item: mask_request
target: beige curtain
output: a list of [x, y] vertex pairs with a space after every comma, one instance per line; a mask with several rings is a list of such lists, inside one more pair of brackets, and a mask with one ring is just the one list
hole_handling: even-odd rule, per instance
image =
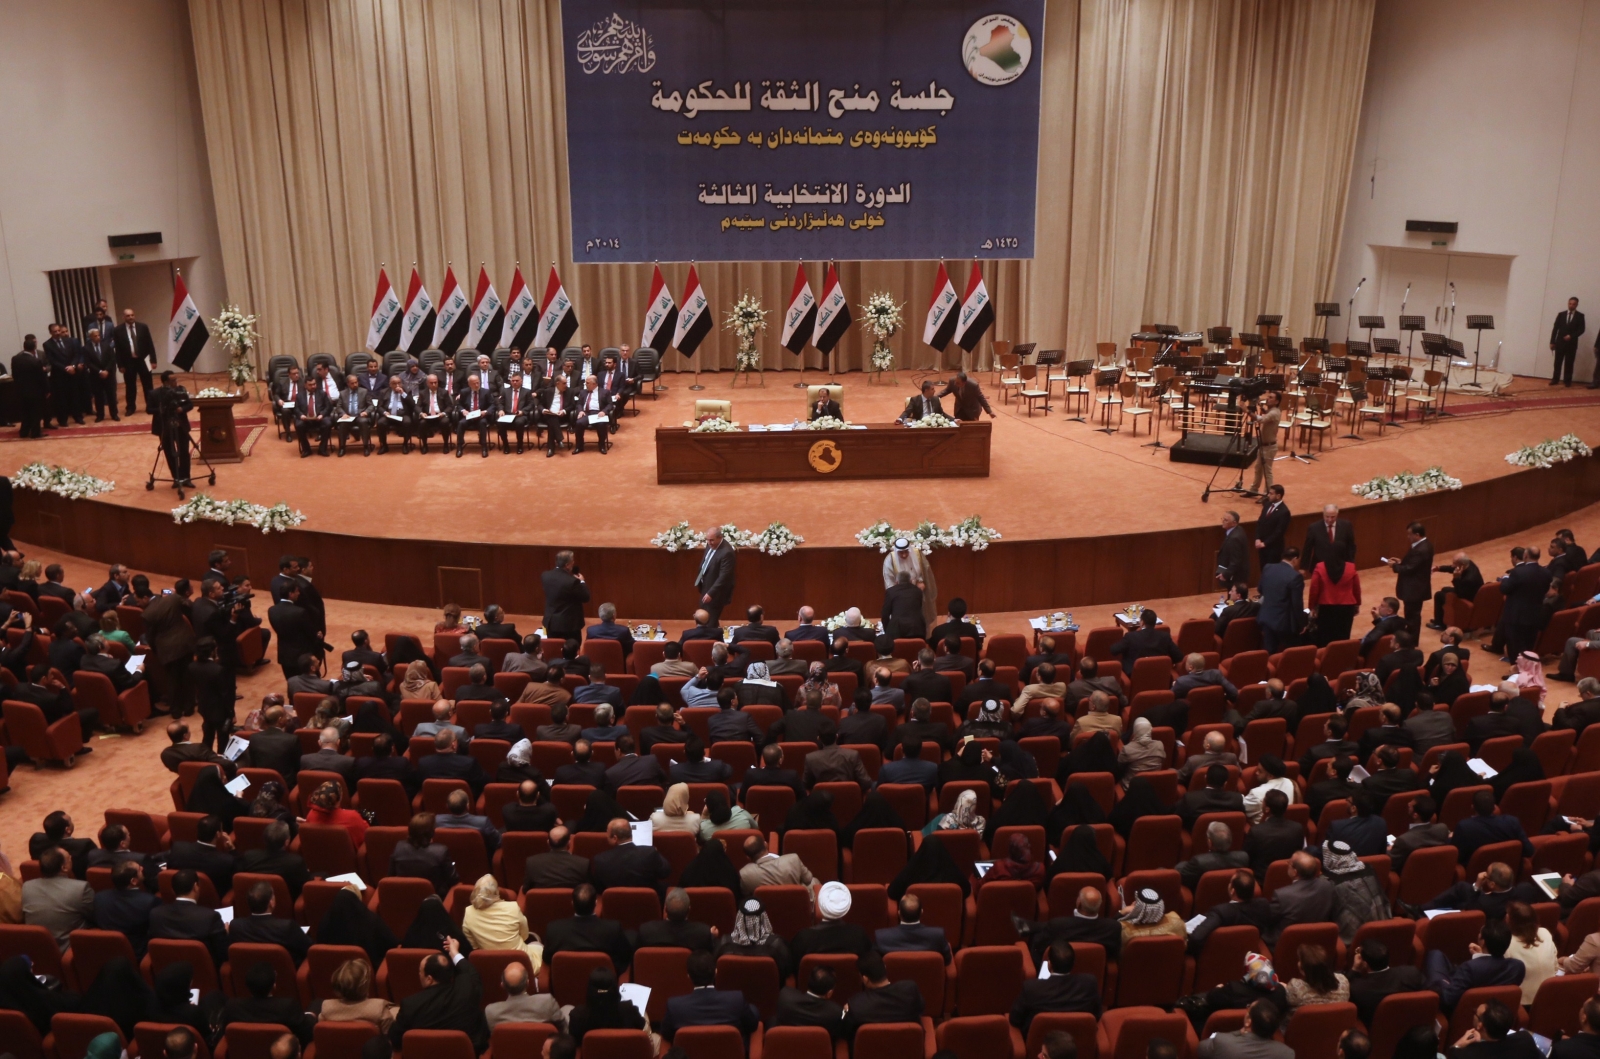
[[[579, 310], [579, 340], [599, 345], [637, 343], [652, 269], [646, 265], [587, 265], [570, 260], [559, 0], [189, 0], [205, 125], [230, 298], [261, 316], [262, 356], [361, 349], [379, 263], [402, 293], [414, 261], [436, 299], [448, 264], [469, 294], [483, 262], [504, 298], [517, 263], [538, 294], [554, 262]], [[983, 263], [998, 319], [992, 337], [1082, 351], [1098, 340], [1122, 340], [1147, 316], [1195, 327], [1281, 310], [1292, 329], [1301, 326], [1333, 271], [1374, 0], [1049, 0], [1045, 27], [1036, 258]], [[906, 303], [907, 330], [894, 344], [903, 367], [930, 367], [939, 358], [918, 340], [935, 270], [930, 262], [861, 262], [841, 264], [841, 281], [855, 306], [880, 289]], [[732, 367], [734, 342], [720, 327], [722, 310], [748, 289], [779, 317], [796, 267], [791, 262], [704, 265], [699, 272], [720, 324], [695, 357], [702, 368]], [[860, 369], [871, 346], [857, 326], [836, 354], [841, 370]], [[763, 344], [768, 368], [796, 367], [799, 360], [777, 346], [775, 326]], [[674, 293], [682, 291], [687, 265], [662, 266]], [[808, 264], [813, 289], [821, 290], [821, 267]], [[968, 266], [950, 263], [959, 289]], [[691, 366], [670, 353], [668, 369]]]

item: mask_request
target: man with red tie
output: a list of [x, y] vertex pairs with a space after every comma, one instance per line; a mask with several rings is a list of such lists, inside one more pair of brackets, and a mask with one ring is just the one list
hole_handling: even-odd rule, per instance
[[486, 391], [481, 387], [478, 374], [468, 375], [466, 390], [461, 394], [456, 407], [455, 420], [457, 431], [456, 457], [461, 459], [464, 455], [464, 442], [467, 431], [472, 428], [477, 431], [482, 458], [487, 458], [489, 454], [489, 425], [496, 416], [497, 402], [494, 393]]
[[305, 389], [301, 376], [301, 369], [297, 366], [291, 366], [288, 370], [287, 377], [283, 382], [275, 385], [275, 414], [290, 436], [287, 440], [293, 440], [295, 415], [294, 411], [301, 394]]
[[516, 435], [516, 453], [523, 454], [526, 431], [531, 422], [537, 427], [537, 420], [532, 418], [538, 402], [532, 390], [524, 387], [521, 367], [514, 358], [508, 368], [509, 374], [508, 382], [501, 388], [499, 400], [499, 414], [497, 418], [497, 428], [503, 452], [510, 453], [508, 430], [514, 430]]

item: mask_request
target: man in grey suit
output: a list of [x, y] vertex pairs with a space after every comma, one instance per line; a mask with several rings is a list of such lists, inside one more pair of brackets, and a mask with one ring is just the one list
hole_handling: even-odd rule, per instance
[[1336, 889], [1331, 881], [1321, 875], [1321, 864], [1317, 857], [1304, 851], [1292, 855], [1290, 866], [1295, 880], [1288, 885], [1277, 888], [1272, 897], [1273, 911], [1277, 921], [1271, 941], [1274, 945], [1283, 929], [1295, 924], [1324, 922], [1332, 919], [1337, 897]]
[[708, 612], [710, 625], [716, 625], [720, 619], [720, 614], [731, 598], [735, 582], [734, 550], [723, 538], [720, 527], [714, 526], [705, 531], [706, 547], [694, 584], [698, 594], [698, 607]]
[[526, 858], [524, 868], [524, 889], [576, 887], [587, 881], [589, 873], [589, 859], [570, 853], [569, 848], [570, 831], [564, 826], [556, 826], [549, 831], [548, 840], [550, 848], [548, 852], [531, 855]]
[[66, 855], [60, 847], [49, 847], [38, 856], [40, 877], [24, 883], [22, 889], [23, 922], [27, 925], [42, 925], [51, 932], [62, 952], [66, 952], [71, 931], [89, 926], [92, 922], [95, 895], [88, 883], [76, 880], [64, 874]]
[[355, 788], [355, 758], [339, 753], [340, 731], [336, 726], [329, 726], [320, 731], [318, 739], [318, 749], [315, 753], [300, 756], [300, 771], [312, 770], [332, 772], [340, 776], [348, 790]]
[[1255, 1001], [1247, 1009], [1243, 1025], [1240, 1030], [1230, 1033], [1219, 1033], [1207, 1040], [1200, 1042], [1197, 1054], [1200, 1059], [1293, 1059], [1295, 1052], [1286, 1045], [1272, 1040], [1282, 1020], [1282, 1014], [1272, 1002], [1264, 999]]
[[506, 1000], [486, 1005], [484, 1015], [490, 1029], [502, 1023], [513, 1022], [517, 1023], [540, 1022], [553, 1024], [560, 1033], [565, 1030], [566, 1020], [552, 994], [527, 993], [529, 982], [527, 970], [519, 961], [507, 964], [502, 974], [502, 985], [507, 996]]

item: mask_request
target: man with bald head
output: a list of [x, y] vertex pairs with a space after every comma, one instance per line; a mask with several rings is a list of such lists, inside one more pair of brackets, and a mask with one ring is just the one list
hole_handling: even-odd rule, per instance
[[1316, 856], [1303, 850], [1290, 857], [1290, 867], [1293, 880], [1289, 885], [1278, 887], [1271, 898], [1276, 925], [1271, 943], [1276, 944], [1277, 935], [1289, 926], [1302, 923], [1319, 923], [1332, 920], [1337, 897], [1335, 885], [1321, 874], [1321, 864]]
[[705, 548], [694, 584], [697, 591], [698, 606], [706, 611], [711, 625], [719, 621], [721, 612], [731, 598], [735, 587], [735, 564], [733, 547], [724, 540], [719, 526], [711, 526], [705, 532]]
[[679, 886], [668, 889], [663, 905], [665, 918], [647, 921], [641, 924], [638, 931], [639, 947], [659, 947], [684, 948], [693, 951], [712, 952], [719, 933], [715, 927], [689, 919], [691, 899], [687, 891]]
[[[540, 1022], [553, 1024], [560, 1031], [565, 1029], [566, 1021], [553, 995], [537, 993], [537, 979], [530, 979], [527, 968], [520, 962], [511, 962], [503, 969], [501, 980], [507, 999], [484, 1007], [484, 1015], [490, 1029], [507, 1022], [521, 1023]], [[528, 992], [530, 984], [535, 992]]]
[[784, 634], [784, 638], [792, 643], [815, 640], [827, 645], [831, 643], [831, 633], [826, 627], [815, 623], [815, 610], [809, 606], [802, 606], [797, 615], [797, 627]]
[[165, 729], [170, 745], [162, 749], [160, 756], [163, 766], [175, 774], [179, 772], [181, 764], [186, 761], [202, 761], [219, 765], [230, 780], [238, 772], [235, 763], [214, 752], [208, 744], [199, 744], [192, 741], [190, 727], [182, 721], [171, 721]]
[[560, 824], [550, 829], [548, 835], [549, 851], [528, 856], [524, 864], [524, 890], [574, 887], [588, 880], [590, 863], [588, 858], [573, 854], [570, 850], [570, 830]]
[[1331, 503], [1324, 506], [1322, 518], [1309, 527], [1300, 556], [1300, 569], [1308, 575], [1313, 571], [1318, 563], [1329, 559], [1336, 549], [1342, 553], [1345, 561], [1355, 562], [1357, 549], [1353, 527], [1349, 520], [1341, 518], [1339, 506]]

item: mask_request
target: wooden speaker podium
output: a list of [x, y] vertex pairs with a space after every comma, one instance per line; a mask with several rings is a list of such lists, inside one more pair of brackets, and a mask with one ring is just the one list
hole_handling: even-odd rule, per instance
[[241, 394], [227, 397], [195, 397], [192, 403], [199, 413], [199, 443], [201, 455], [212, 464], [243, 462], [244, 455], [239, 446], [233, 407], [245, 399]]

